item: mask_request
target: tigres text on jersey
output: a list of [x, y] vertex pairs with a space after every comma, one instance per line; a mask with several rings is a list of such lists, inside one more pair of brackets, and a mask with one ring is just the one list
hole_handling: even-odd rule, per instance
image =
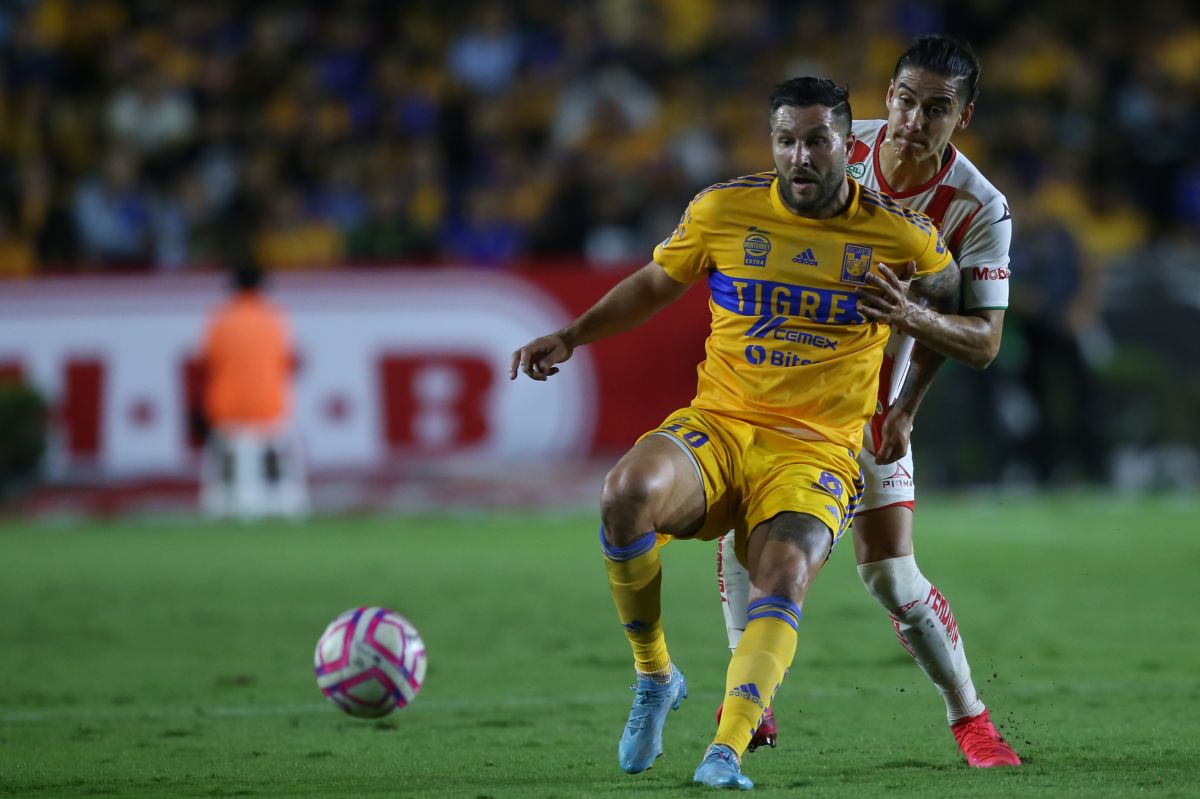
[[673, 278], [685, 283], [707, 278], [712, 319], [693, 406], [801, 437], [835, 442], [857, 452], [861, 445], [862, 429], [874, 409], [882, 351], [890, 330], [887, 326], [868, 322], [857, 312], [855, 292], [882, 263], [896, 268], [913, 259], [919, 277], [950, 267], [954, 260], [930, 219], [850, 180], [851, 201], [842, 214], [822, 220], [795, 215], [780, 200], [774, 172], [764, 172], [718, 183], [699, 193], [690, 203], [674, 233], [654, 250], [654, 259]]

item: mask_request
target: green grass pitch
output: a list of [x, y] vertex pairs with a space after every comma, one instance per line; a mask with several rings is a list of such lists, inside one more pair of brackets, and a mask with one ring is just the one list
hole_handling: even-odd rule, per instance
[[[631, 664], [599, 561], [594, 511], [320, 518], [303, 524], [219, 525], [190, 521], [0, 525], [0, 796], [495, 797], [700, 796], [690, 777], [712, 733], [728, 655], [713, 576], [714, 545], [679, 541], [665, 549], [665, 620], [671, 652], [690, 680], [690, 697], [666, 723], [664, 755], [650, 772], [630, 777], [616, 768], [615, 746], [630, 700]], [[935, 692], [894, 639], [887, 619], [857, 583], [849, 541], [843, 543], [816, 582], [805, 605], [796, 661], [777, 698], [781, 748], [747, 756], [745, 767], [762, 796], [1196, 796], [1200, 767], [1200, 534], [1195, 501], [1087, 496], [1044, 498], [991, 495], [925, 500], [918, 516], [918, 555], [925, 571], [952, 600], [984, 700], [1027, 764], [1018, 770], [975, 771], [960, 762]], [[334, 614], [358, 604], [385, 604], [408, 616], [424, 635], [430, 658], [425, 688], [412, 706], [375, 723], [346, 718], [318, 694], [311, 670], [314, 641]]]

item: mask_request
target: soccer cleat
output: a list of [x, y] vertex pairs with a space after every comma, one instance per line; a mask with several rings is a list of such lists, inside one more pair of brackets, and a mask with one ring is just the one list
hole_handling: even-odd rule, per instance
[[958, 721], [950, 727], [960, 750], [971, 767], [986, 768], [1022, 765], [1019, 757], [991, 723], [988, 711], [984, 710], [982, 714]]
[[635, 697], [619, 744], [618, 753], [620, 767], [627, 773], [638, 773], [649, 769], [662, 753], [662, 731], [667, 713], [671, 710], [678, 709], [683, 699], [687, 697], [687, 687], [683, 674], [672, 665], [671, 679], [663, 685], [650, 678], [639, 676], [635, 689]]
[[[748, 746], [748, 751], [752, 752], [762, 746], [777, 747], [777, 726], [772, 708], [768, 707], [759, 725], [755, 730], [752, 738]], [[723, 703], [717, 707], [716, 719], [719, 725], [722, 715]]]
[[753, 788], [753, 782], [746, 776], [741, 773], [738, 758], [730, 747], [722, 744], [713, 744], [707, 749], [704, 757], [694, 774], [693, 781], [710, 787], [749, 790]]

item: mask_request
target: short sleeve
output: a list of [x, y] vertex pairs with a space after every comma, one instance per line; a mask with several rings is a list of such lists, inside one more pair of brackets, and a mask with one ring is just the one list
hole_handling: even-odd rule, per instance
[[914, 258], [916, 266], [915, 277], [921, 277], [938, 272], [952, 264], [954, 260], [938, 228], [930, 222], [927, 226], [921, 226], [913, 228], [918, 238], [917, 244], [922, 248], [920, 254]]
[[993, 309], [1004, 309], [1008, 307], [1010, 266], [1009, 252], [1012, 230], [1012, 222], [1008, 204], [1003, 196], [999, 195], [979, 209], [968, 222], [956, 260], [962, 273], [962, 306], [964, 310]]
[[691, 201], [682, 216], [676, 229], [654, 249], [653, 258], [673, 279], [685, 283], [691, 283], [707, 274], [715, 263], [705, 243], [706, 218], [710, 212], [711, 194], [702, 192]]

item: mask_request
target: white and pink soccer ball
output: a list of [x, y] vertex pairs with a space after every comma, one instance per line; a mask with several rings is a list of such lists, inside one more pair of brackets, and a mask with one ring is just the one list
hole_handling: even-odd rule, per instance
[[378, 718], [407, 705], [421, 689], [426, 669], [425, 645], [415, 627], [399, 614], [383, 607], [359, 607], [342, 613], [332, 621], [318, 640], [314, 659], [317, 684], [328, 699], [349, 715], [364, 718]]

